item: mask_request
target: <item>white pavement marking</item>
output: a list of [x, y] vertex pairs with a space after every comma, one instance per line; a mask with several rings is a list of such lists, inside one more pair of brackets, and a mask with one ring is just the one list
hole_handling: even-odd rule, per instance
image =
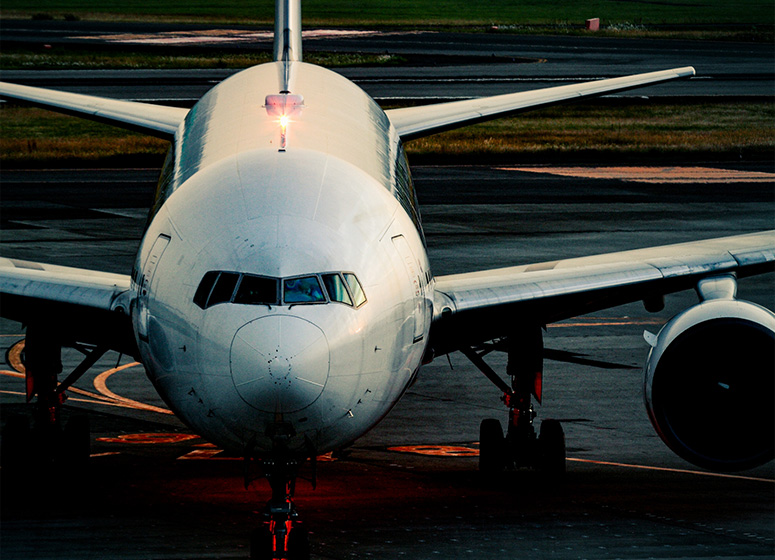
[[652, 167], [635, 166], [631, 167], [497, 167], [498, 170], [549, 174], [580, 178], [601, 179], [615, 179], [632, 182], [655, 183], [758, 183], [775, 182], [775, 173], [701, 167], [668, 167], [656, 166]]

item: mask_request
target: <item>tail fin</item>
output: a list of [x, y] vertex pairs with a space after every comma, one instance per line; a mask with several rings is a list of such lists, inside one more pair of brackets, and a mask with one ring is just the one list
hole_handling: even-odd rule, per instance
[[302, 61], [301, 18], [301, 0], [276, 0], [274, 43], [274, 60], [278, 62]]

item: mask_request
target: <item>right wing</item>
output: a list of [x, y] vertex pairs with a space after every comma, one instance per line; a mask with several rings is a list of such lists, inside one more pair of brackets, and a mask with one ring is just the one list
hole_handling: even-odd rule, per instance
[[387, 110], [386, 113], [402, 140], [406, 141], [520, 112], [577, 100], [586, 97], [593, 97], [660, 83], [681, 78], [688, 78], [696, 74], [693, 66], [640, 74], [516, 93], [460, 101]]
[[544, 325], [572, 317], [636, 301], [657, 301], [665, 294], [695, 288], [699, 280], [707, 277], [731, 274], [741, 277], [772, 271], [775, 267], [775, 230], [751, 234], [569, 259], [544, 263], [436, 277], [434, 301], [434, 318], [431, 333], [432, 345], [437, 356], [507, 335], [516, 321]]
[[130, 318], [130, 276], [5, 258], [0, 258], [0, 316], [26, 324], [43, 323], [51, 327], [57, 326], [64, 346], [72, 346], [79, 342], [100, 345], [126, 354], [137, 355], [136, 346]]
[[171, 140], [187, 113], [188, 109], [105, 98], [0, 82], [0, 97], [19, 101], [51, 110], [124, 128]]

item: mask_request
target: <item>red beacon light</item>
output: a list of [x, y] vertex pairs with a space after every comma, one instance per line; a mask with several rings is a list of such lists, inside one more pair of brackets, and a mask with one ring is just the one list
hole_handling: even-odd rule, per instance
[[292, 122], [292, 118], [297, 117], [301, 112], [304, 107], [304, 101], [303, 96], [297, 94], [283, 93], [278, 94], [271, 94], [266, 96], [264, 106], [268, 115], [277, 118], [281, 128], [280, 151], [284, 151], [286, 147], [286, 132], [288, 124]]

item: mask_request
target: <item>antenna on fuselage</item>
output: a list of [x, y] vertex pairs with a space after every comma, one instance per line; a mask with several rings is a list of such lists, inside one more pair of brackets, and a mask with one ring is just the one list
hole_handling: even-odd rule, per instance
[[274, 61], [284, 63], [284, 89], [281, 93], [289, 92], [290, 70], [290, 63], [302, 61], [301, 13], [301, 0], [276, 0], [274, 40]]

